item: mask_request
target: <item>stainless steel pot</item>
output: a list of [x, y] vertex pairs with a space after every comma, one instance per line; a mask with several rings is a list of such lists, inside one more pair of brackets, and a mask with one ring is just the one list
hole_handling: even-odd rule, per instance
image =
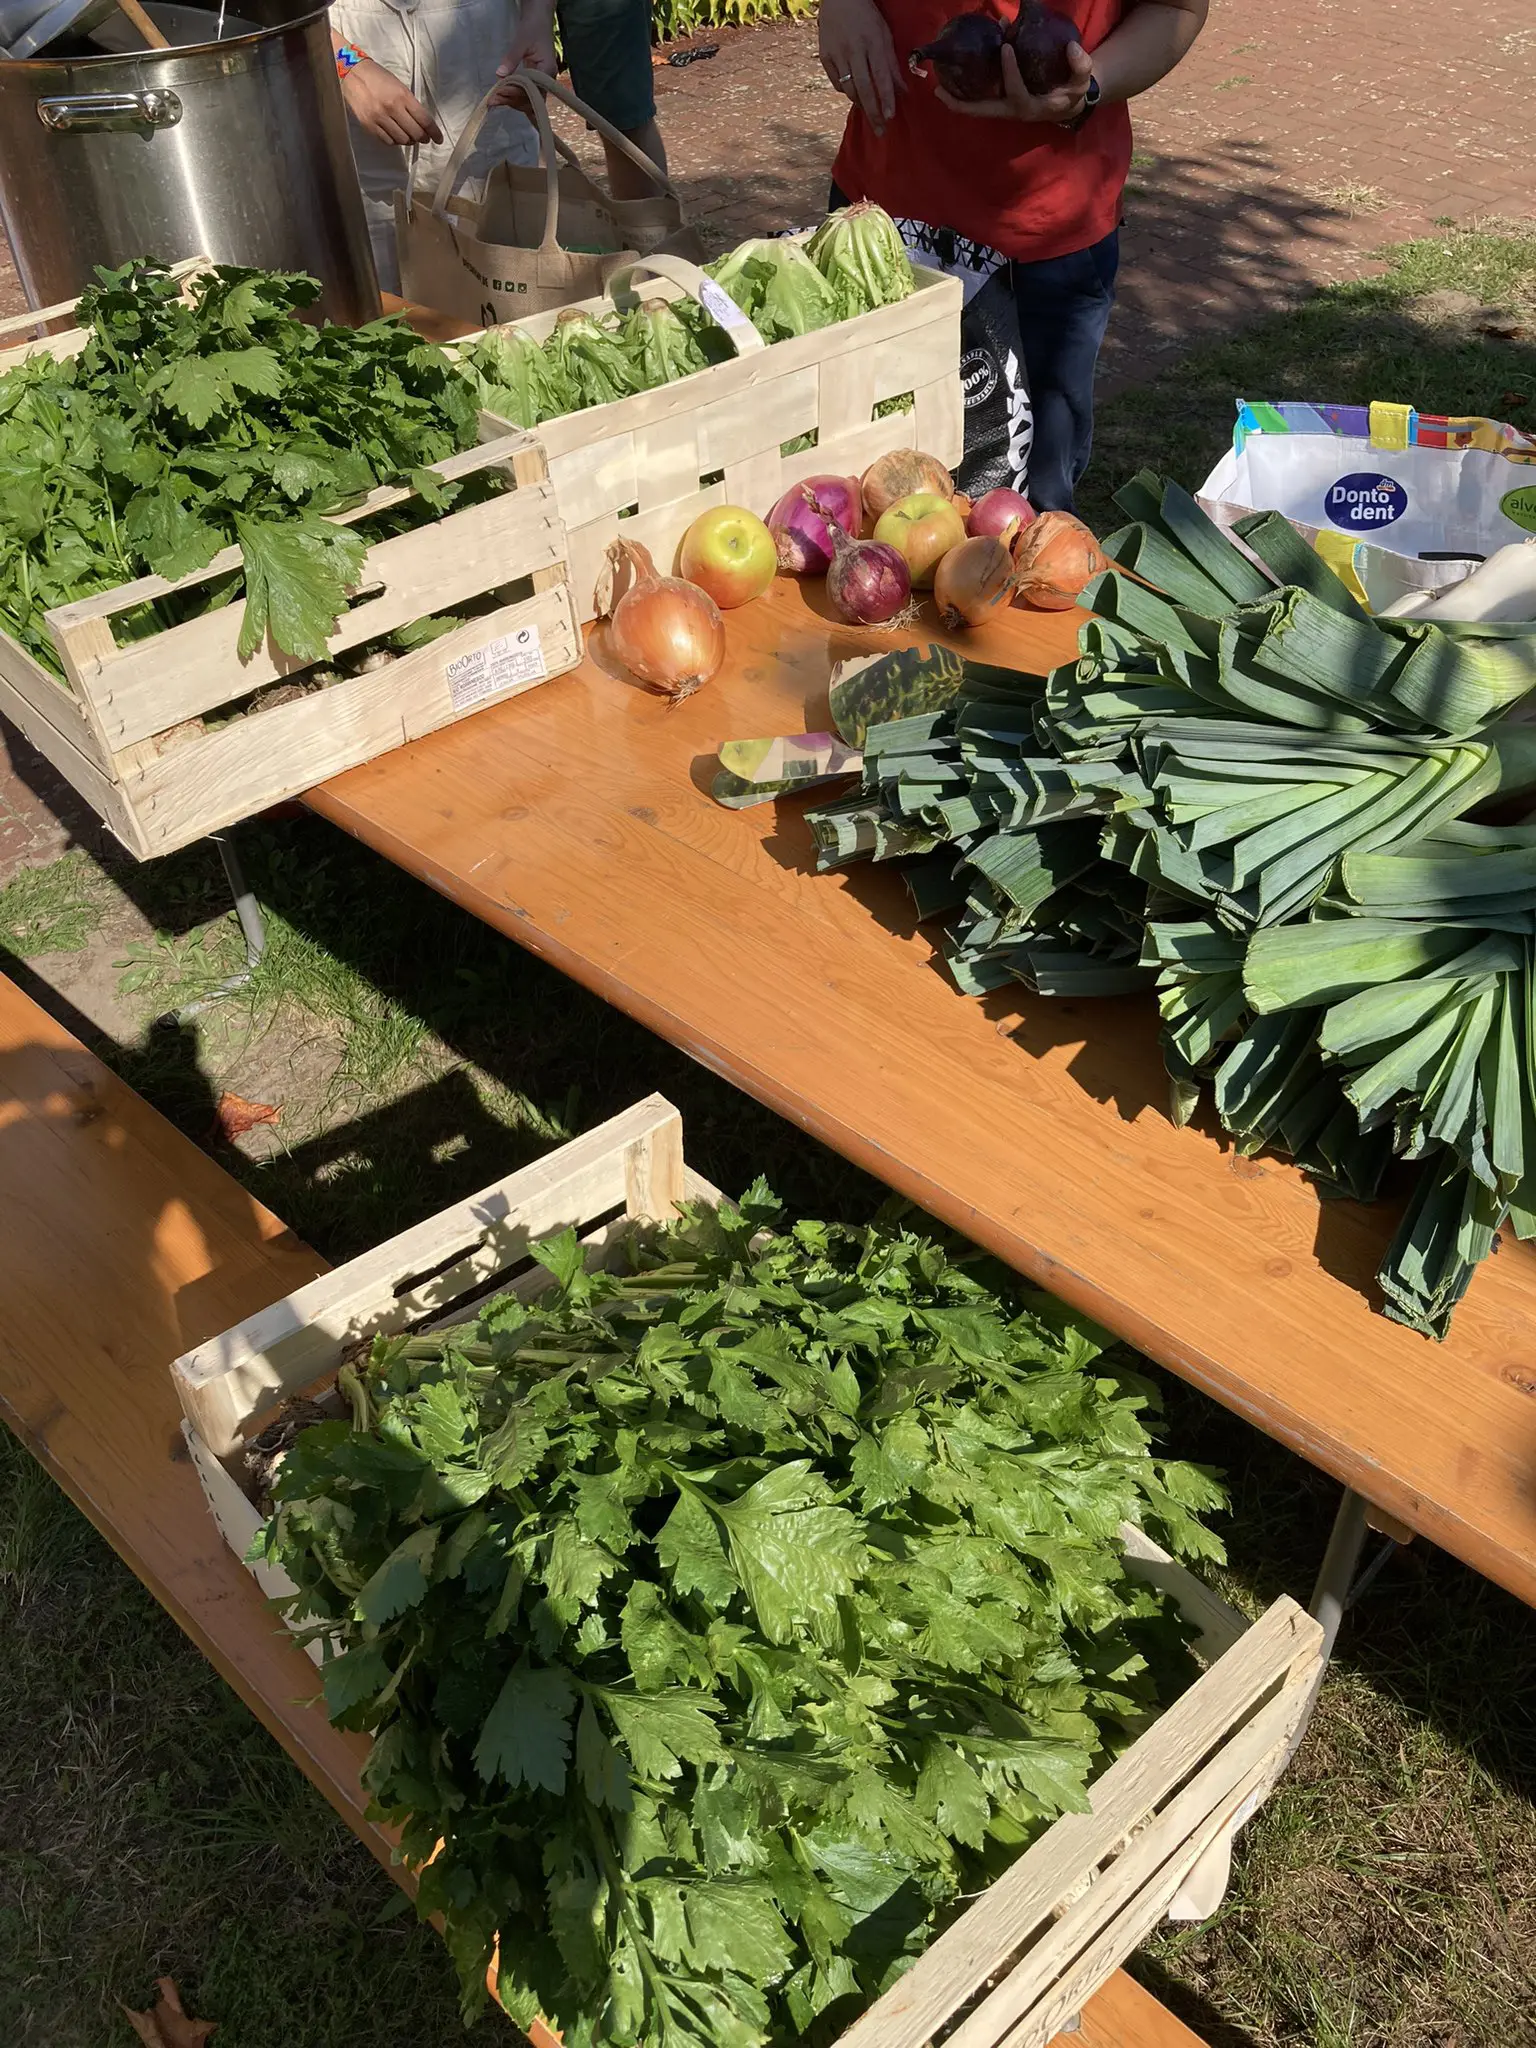
[[[309, 0], [234, 0], [225, 25], [259, 23], [255, 31], [158, 51], [97, 54], [90, 42], [54, 45], [46, 56], [22, 62], [0, 61], [0, 210], [30, 305], [66, 300], [94, 281], [94, 268], [148, 256], [169, 262], [203, 253], [224, 262], [313, 273], [324, 287], [316, 315], [354, 325], [377, 316], [380, 301], [325, 11]], [[147, 11], [164, 33], [186, 32], [196, 9], [150, 3]]]

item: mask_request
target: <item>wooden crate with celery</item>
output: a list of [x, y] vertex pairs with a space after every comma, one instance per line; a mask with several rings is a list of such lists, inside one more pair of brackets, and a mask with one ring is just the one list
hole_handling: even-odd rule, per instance
[[785, 1219], [761, 1182], [731, 1205], [686, 1166], [678, 1113], [656, 1096], [189, 1352], [173, 1367], [192, 1455], [219, 1524], [311, 1648], [332, 1717], [375, 1738], [364, 1782], [418, 1872], [421, 1909], [439, 1911], [472, 2014], [492, 1979], [513, 2018], [558, 2025], [566, 2042], [751, 2048], [792, 2038], [908, 2048], [942, 2037], [970, 2048], [1041, 2048], [1164, 1915], [1210, 1912], [1224, 1883], [1230, 1839], [1282, 1771], [1319, 1675], [1319, 1630], [1285, 1598], [1250, 1627], [1146, 1533], [1191, 1557], [1218, 1553], [1197, 1512], [1220, 1498], [1208, 1475], [1156, 1456], [1140, 1416], [1150, 1392], [1083, 1327], [968, 1253], [895, 1220], [857, 1229]]
[[76, 302], [80, 326], [7, 351], [0, 450], [9, 481], [0, 513], [0, 707], [137, 855], [163, 853], [577, 663], [581, 649], [561, 523], [538, 444], [483, 412], [452, 361], [398, 324], [316, 329], [293, 317], [314, 295], [309, 280], [196, 266], [128, 268]]

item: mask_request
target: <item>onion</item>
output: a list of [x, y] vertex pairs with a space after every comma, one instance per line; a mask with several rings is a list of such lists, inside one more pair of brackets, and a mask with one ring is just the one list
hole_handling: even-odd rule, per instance
[[967, 520], [967, 530], [972, 536], [992, 534], [1011, 539], [1034, 521], [1036, 514], [1026, 498], [1011, 489], [1001, 487], [989, 491], [976, 501]]
[[1027, 603], [1040, 609], [1067, 609], [1074, 605], [1091, 578], [1112, 568], [1088, 527], [1070, 513], [1054, 510], [1042, 513], [1016, 538], [1013, 551], [1019, 596]]
[[598, 617], [608, 623], [610, 645], [617, 658], [636, 676], [665, 694], [673, 706], [695, 692], [721, 669], [725, 651], [725, 630], [721, 613], [707, 593], [683, 579], [660, 576], [646, 547], [618, 538], [610, 544], [594, 598]]
[[872, 523], [892, 506], [915, 493], [930, 493], [949, 498], [954, 494], [954, 483], [950, 472], [934, 458], [914, 449], [897, 449], [879, 458], [864, 472], [861, 484], [865, 514]]
[[860, 532], [864, 520], [859, 481], [851, 476], [815, 476], [795, 485], [783, 495], [768, 517], [767, 525], [775, 540], [781, 570], [800, 576], [824, 575], [832, 560], [834, 543], [828, 517], [852, 533]]
[[829, 520], [834, 542], [834, 555], [826, 577], [827, 597], [837, 615], [847, 623], [866, 626], [889, 624], [910, 609], [911, 583], [908, 565], [899, 550], [887, 543], [853, 538], [836, 520]]
[[1007, 541], [996, 535], [982, 535], [969, 538], [947, 552], [938, 566], [934, 581], [934, 596], [943, 624], [949, 629], [980, 624], [992, 611], [1011, 602], [1015, 581], [1015, 568]]

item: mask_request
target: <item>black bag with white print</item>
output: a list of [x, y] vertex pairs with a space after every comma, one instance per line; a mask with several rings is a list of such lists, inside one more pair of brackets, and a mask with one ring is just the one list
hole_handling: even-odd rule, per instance
[[920, 221], [898, 218], [896, 224], [913, 261], [959, 279], [964, 293], [960, 349], [960, 373], [964, 396], [964, 455], [956, 476], [959, 490], [974, 498], [993, 488], [1007, 487], [1026, 495], [1033, 416], [1026, 383], [1021, 336], [1008, 259], [990, 247]]

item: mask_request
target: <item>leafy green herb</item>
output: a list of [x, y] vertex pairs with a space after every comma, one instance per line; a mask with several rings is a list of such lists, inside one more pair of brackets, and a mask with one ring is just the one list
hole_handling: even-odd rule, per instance
[[[195, 280], [187, 298], [163, 267], [139, 262], [107, 274], [81, 301], [80, 316], [92, 337], [73, 361], [37, 356], [0, 379], [0, 624], [56, 673], [59, 659], [43, 617], [47, 610], [152, 574], [174, 581], [203, 569], [226, 546], [240, 545], [248, 604], [239, 650], [247, 659], [266, 635], [287, 655], [318, 660], [361, 570], [363, 540], [321, 517], [345, 509], [377, 484], [411, 482], [420, 492], [408, 515], [417, 524], [448, 501], [427, 466], [476, 443], [476, 395], [457, 365], [398, 322], [381, 321], [359, 330], [312, 326], [295, 317], [319, 292], [313, 279], [220, 266]], [[239, 595], [238, 586], [192, 588], [115, 618], [118, 634], [138, 637]]]
[[1059, 1313], [1049, 1326], [956, 1253], [900, 1227], [780, 1226], [776, 1201], [760, 1182], [737, 1207], [694, 1211], [635, 1244], [629, 1271], [589, 1273], [573, 1231], [535, 1247], [553, 1282], [536, 1301], [491, 1300], [469, 1324], [374, 1344], [370, 1360], [339, 1375], [352, 1417], [303, 1429], [280, 1467], [260, 1553], [286, 1567], [300, 1588], [290, 1612], [329, 1643], [324, 1692], [334, 1719], [375, 1735], [365, 1782], [422, 1872], [420, 1909], [441, 1912], [472, 2015], [498, 1937], [501, 2000], [524, 2025], [541, 2012], [571, 2044], [741, 2048], [833, 2029], [898, 1975], [943, 1918], [1063, 1811], [1081, 1809], [1091, 1773], [1189, 1673], [1183, 1626], [1162, 1596], [1125, 1573], [1115, 1535], [1123, 1520], [1147, 1523], [1187, 1554], [1220, 1556], [1196, 1514], [1222, 1501], [1208, 1474], [1153, 1458], [1141, 1417], [1151, 1390], [1101, 1359], [1099, 1342]]

